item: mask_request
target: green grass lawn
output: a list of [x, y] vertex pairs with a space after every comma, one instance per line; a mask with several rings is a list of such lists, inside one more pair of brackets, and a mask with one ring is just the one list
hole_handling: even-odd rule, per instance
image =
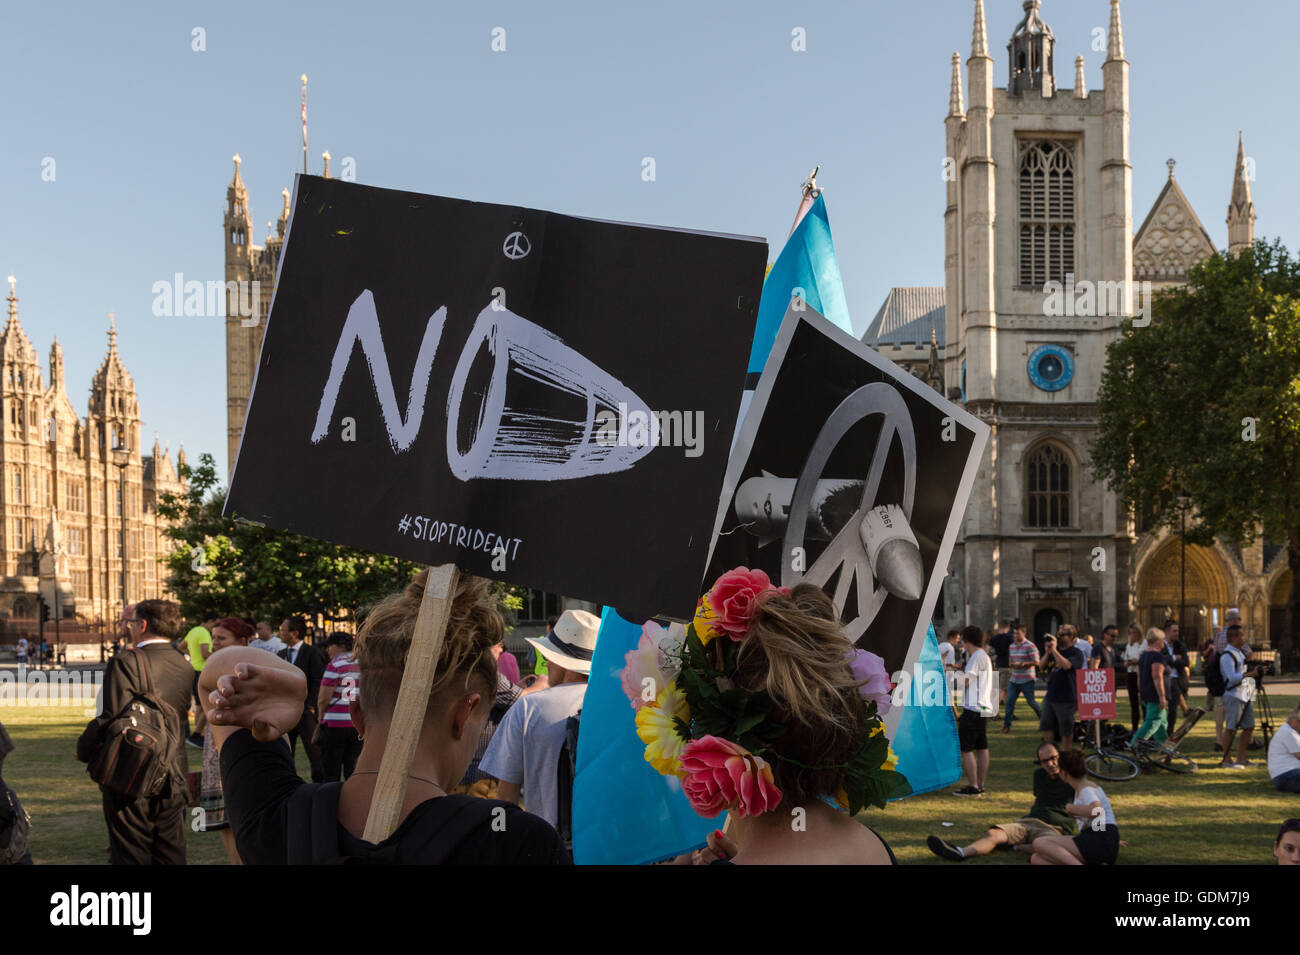
[[[1130, 844], [1120, 850], [1120, 864], [1272, 864], [1272, 840], [1282, 819], [1300, 815], [1300, 795], [1278, 793], [1269, 782], [1261, 751], [1251, 752], [1255, 765], [1244, 771], [1218, 770], [1219, 755], [1213, 752], [1213, 721], [1207, 714], [1181, 747], [1203, 767], [1196, 775], [1145, 774], [1130, 782], [1102, 784], [1114, 808], [1123, 838]], [[0, 714], [17, 747], [4, 762], [5, 776], [32, 815], [32, 853], [37, 864], [106, 864], [108, 843], [99, 790], [73, 756], [75, 742], [87, 720], [81, 707], [22, 707], [5, 707]], [[1034, 753], [1039, 738], [1032, 712], [1021, 702], [1011, 735], [1000, 735], [1000, 720], [990, 721], [991, 764], [985, 797], [961, 798], [949, 795], [960, 783], [938, 792], [909, 798], [860, 816], [888, 840], [901, 863], [945, 864], [925, 848], [925, 836], [934, 833], [964, 846], [993, 823], [1013, 820], [1025, 814], [1033, 800], [1030, 790]], [[190, 864], [227, 864], [219, 834], [187, 831], [187, 857]], [[1001, 851], [974, 864], [1027, 864], [1027, 855]], [[1297, 700], [1295, 696], [1271, 696], [1274, 719], [1283, 718]], [[186, 746], [192, 771], [200, 768], [202, 751]], [[308, 765], [301, 746], [296, 751], [299, 773], [308, 779]], [[1127, 700], [1121, 698], [1121, 713], [1126, 713]], [[1203, 693], [1194, 693], [1193, 700], [1203, 702]]]
[[[1206, 714], [1179, 748], [1202, 767], [1187, 777], [1157, 770], [1127, 782], [1100, 783], [1112, 804], [1122, 837], [1129, 845], [1120, 849], [1119, 863], [1132, 865], [1233, 864], [1274, 864], [1273, 839], [1282, 820], [1300, 815], [1300, 795], [1277, 792], [1268, 778], [1263, 750], [1251, 751], [1252, 766], [1245, 770], [1219, 770], [1220, 754], [1214, 752], [1214, 714]], [[860, 816], [889, 842], [901, 864], [949, 864], [930, 853], [924, 839], [932, 833], [959, 845], [967, 845], [992, 824], [1022, 817], [1032, 804], [1031, 781], [1035, 751], [1040, 739], [1032, 710], [1021, 700], [1011, 735], [1001, 735], [1001, 718], [989, 721], [990, 765], [985, 796], [963, 798], [950, 795], [963, 781], [934, 793], [906, 798]], [[1004, 849], [971, 864], [1028, 864], [1028, 855]], [[1269, 695], [1275, 722], [1280, 722], [1297, 702], [1296, 696]], [[1193, 687], [1192, 702], [1204, 704], [1204, 690]], [[1120, 715], [1127, 717], [1128, 699], [1120, 693]]]
[[[88, 778], [85, 765], [74, 760], [75, 743], [89, 719], [81, 706], [6, 706], [0, 710], [0, 716], [16, 747], [4, 762], [4, 779], [16, 792], [32, 818], [30, 838], [33, 860], [38, 864], [60, 864], [83, 865], [108, 864], [108, 840], [99, 788]], [[219, 833], [186, 831], [188, 864], [228, 864]], [[186, 746], [191, 771], [201, 771], [202, 750]], [[309, 779], [309, 767], [302, 747], [295, 748], [300, 772]]]

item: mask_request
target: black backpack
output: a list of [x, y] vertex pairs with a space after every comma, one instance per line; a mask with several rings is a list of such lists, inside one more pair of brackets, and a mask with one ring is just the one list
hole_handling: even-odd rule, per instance
[[183, 788], [183, 780], [174, 780], [174, 769], [180, 750], [180, 718], [175, 709], [157, 693], [153, 685], [145, 653], [133, 651], [143, 677], [144, 691], [132, 691], [132, 698], [120, 712], [110, 717], [101, 715], [90, 722], [78, 743], [78, 758], [88, 762], [87, 772], [91, 779], [109, 791], [130, 799], [163, 796], [174, 790], [172, 784]]
[[1211, 646], [1204, 655], [1204, 669], [1205, 683], [1210, 695], [1220, 697], [1226, 693], [1226, 681], [1222, 674], [1221, 665], [1222, 654], [1217, 652]]
[[580, 709], [577, 714], [566, 719], [564, 742], [560, 752], [557, 769], [557, 799], [558, 807], [556, 828], [566, 848], [572, 848], [572, 801], [573, 783], [576, 776], [576, 758], [581, 715]]

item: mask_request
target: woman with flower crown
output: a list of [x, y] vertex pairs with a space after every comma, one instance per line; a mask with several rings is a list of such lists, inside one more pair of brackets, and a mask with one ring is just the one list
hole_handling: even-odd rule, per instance
[[637, 734], [646, 746], [645, 757], [660, 773], [677, 778], [692, 808], [707, 818], [728, 810], [733, 824], [728, 834], [712, 833], [708, 848], [696, 851], [693, 861], [747, 864], [895, 864], [894, 855], [882, 838], [853, 818], [866, 805], [884, 806], [887, 800], [910, 791], [905, 780], [895, 769], [882, 718], [890, 706], [888, 677], [881, 657], [856, 648], [843, 633], [832, 602], [814, 585], [774, 588], [764, 571], [738, 568], [723, 575], [700, 601], [689, 627], [662, 628], [647, 623], [639, 647], [627, 655], [622, 684], [636, 713]]

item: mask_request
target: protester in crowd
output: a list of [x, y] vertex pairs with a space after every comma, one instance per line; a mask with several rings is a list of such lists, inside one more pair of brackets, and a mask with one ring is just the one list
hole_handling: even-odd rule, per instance
[[349, 778], [353, 772], [363, 746], [351, 717], [349, 704], [358, 696], [359, 670], [353, 655], [353, 638], [345, 632], [335, 631], [325, 640], [325, 649], [329, 662], [324, 671], [318, 692], [317, 707], [320, 717], [318, 740], [325, 782], [333, 782]]
[[307, 680], [308, 692], [298, 726], [288, 733], [291, 756], [300, 737], [309, 761], [312, 782], [324, 782], [324, 769], [317, 740], [318, 714], [317, 710], [320, 684], [324, 673], [326, 662], [323, 653], [317, 648], [305, 642], [307, 628], [305, 620], [300, 615], [283, 619], [279, 633], [287, 646], [276, 655], [302, 670]]
[[169, 748], [173, 754], [168, 781], [160, 795], [130, 798], [101, 787], [103, 808], [108, 831], [112, 865], [185, 864], [186, 782], [188, 766], [183, 742], [183, 715], [188, 709], [194, 688], [192, 666], [173, 650], [171, 643], [181, 631], [180, 607], [171, 601], [148, 600], [136, 604], [128, 621], [135, 649], [115, 655], [106, 666], [102, 691], [102, 718], [92, 721], [77, 743], [77, 759], [92, 764], [104, 742], [101, 729], [149, 687], [175, 711], [167, 726]]
[[512, 685], [519, 685], [522, 680], [518, 661], [513, 653], [507, 652], [503, 641], [492, 649], [497, 658], [499, 673], [507, 679]]
[[241, 856], [249, 864], [349, 861], [414, 864], [553, 864], [568, 861], [556, 832], [547, 823], [509, 803], [446, 793], [465, 773], [485, 721], [498, 670], [490, 648], [502, 639], [504, 625], [487, 581], [466, 574], [458, 578], [432, 685], [394, 833], [376, 845], [362, 840], [427, 579], [425, 570], [400, 592], [384, 599], [370, 611], [357, 637], [355, 651], [360, 680], [358, 698], [349, 703], [352, 719], [364, 743], [354, 774], [343, 783], [306, 784], [296, 775], [289, 749], [279, 739], [300, 724], [308, 676], [294, 664], [251, 648], [226, 649], [213, 657], [201, 680], [221, 758], [227, 808]]
[[187, 739], [188, 744], [200, 749], [203, 745], [203, 733], [206, 723], [202, 704], [198, 695], [198, 680], [206, 660], [212, 651], [212, 638], [210, 628], [220, 617], [214, 610], [205, 610], [202, 614], [202, 623], [191, 628], [184, 636], [182, 644], [193, 670], [193, 697], [198, 709], [193, 731]]
[[1073, 728], [1077, 712], [1076, 671], [1086, 668], [1086, 657], [1076, 645], [1076, 630], [1072, 625], [1064, 624], [1059, 629], [1056, 637], [1049, 635], [1045, 638], [1043, 659], [1052, 668], [1048, 674], [1040, 727], [1044, 742], [1053, 742], [1064, 752], [1072, 747]]
[[991, 661], [983, 647], [984, 635], [978, 626], [969, 626], [960, 631], [967, 660], [964, 672], [963, 707], [958, 720], [959, 742], [967, 785], [953, 793], [959, 796], [984, 796], [989, 760], [987, 736], [987, 721], [996, 713], [992, 692], [994, 673]]
[[1283, 822], [1275, 839], [1274, 855], [1280, 865], [1300, 865], [1300, 818], [1290, 818]]
[[[1203, 666], [1207, 688], [1206, 710], [1214, 713], [1216, 730], [1214, 748], [1216, 752], [1221, 752], [1224, 726], [1224, 709], [1222, 699], [1222, 691], [1221, 658], [1228, 645], [1228, 632], [1230, 627], [1241, 624], [1241, 615], [1239, 609], [1231, 608], [1226, 613], [1224, 626], [1218, 629], [1211, 640], [1202, 648]], [[1240, 650], [1246, 659], [1250, 659], [1253, 654], [1252, 648], [1244, 642]]]
[[1041, 721], [1042, 711], [1035, 699], [1035, 693], [1037, 673], [1036, 668], [1039, 662], [1039, 654], [1036, 646], [1028, 639], [1025, 626], [1016, 626], [1014, 633], [1014, 639], [1008, 651], [1011, 674], [1008, 687], [1004, 720], [1002, 732], [1010, 734], [1017, 697], [1023, 695], [1034, 714]]
[[[722, 731], [723, 741], [710, 734], [687, 743], [680, 759], [688, 774], [682, 785], [700, 814], [711, 814], [714, 803], [728, 809], [732, 824], [726, 836], [717, 830], [708, 836], [708, 848], [696, 853], [696, 863], [775, 864], [897, 864], [891, 849], [879, 835], [830, 803], [831, 798], [843, 806], [846, 767], [889, 705], [888, 676], [879, 657], [857, 650], [844, 634], [834, 606], [821, 588], [808, 584], [796, 585], [787, 596], [774, 588], [758, 589], [767, 577], [741, 567], [722, 576], [709, 595], [718, 607], [731, 606], [714, 617], [709, 604], [698, 610], [693, 626], [717, 620], [725, 629], [717, 640], [737, 639], [741, 643], [731, 679], [742, 692], [764, 692], [772, 702], [766, 721], [784, 729], [760, 759], [737, 760], [751, 768], [729, 776], [724, 769], [700, 770], [718, 762], [733, 728]], [[746, 578], [754, 586], [748, 604], [728, 601], [722, 595], [745, 585]], [[870, 721], [868, 699], [885, 708]], [[716, 800], [702, 800], [718, 786], [726, 787]]]
[[1094, 642], [1092, 634], [1086, 634], [1077, 639], [1076, 644], [1084, 655], [1086, 661], [1090, 659], [1094, 648]]
[[1101, 641], [1094, 647], [1088, 662], [1089, 669], [1107, 669], [1116, 670], [1120, 660], [1120, 652], [1115, 645], [1118, 634], [1118, 628], [1111, 623], [1103, 628]]
[[545, 637], [527, 639], [547, 662], [549, 687], [521, 698], [508, 708], [479, 764], [480, 771], [497, 779], [499, 798], [517, 804], [522, 794], [524, 808], [555, 826], [560, 823], [560, 802], [558, 766], [568, 719], [580, 713], [587, 688], [588, 677], [600, 621], [594, 614], [579, 610], [566, 610]]
[[1300, 706], [1291, 711], [1286, 720], [1273, 734], [1267, 753], [1267, 764], [1270, 777], [1277, 790], [1287, 792], [1300, 793]]
[[1011, 621], [1004, 620], [999, 622], [999, 629], [990, 639], [987, 644], [995, 666], [998, 672], [999, 700], [999, 705], [1005, 704], [1007, 698], [1011, 672], [1010, 665], [1009, 649], [1014, 639]]
[[[198, 831], [218, 831], [231, 865], [241, 864], [235, 845], [234, 837], [226, 817], [222, 786], [219, 755], [214, 744], [211, 726], [205, 730], [199, 801], [200, 813], [197, 821]], [[219, 619], [211, 625], [212, 654], [227, 647], [248, 646], [256, 631], [253, 626], [238, 618], [228, 617]]]
[[271, 624], [267, 621], [261, 621], [256, 624], [257, 636], [249, 642], [249, 646], [265, 650], [277, 655], [285, 648], [284, 642], [272, 631]]
[[33, 861], [29, 849], [28, 839], [30, 819], [14, 791], [3, 779], [3, 762], [15, 747], [4, 725], [0, 722], [0, 865], [32, 865]]
[[1060, 753], [1060, 776], [1075, 792], [1075, 799], [1065, 810], [1077, 820], [1077, 835], [1043, 835], [1033, 841], [1030, 863], [1037, 865], [1112, 865], [1116, 862], [1120, 846], [1119, 831], [1111, 805], [1103, 789], [1087, 779], [1084, 754], [1076, 749]]
[[[1239, 623], [1228, 626], [1228, 644], [1218, 657], [1225, 690], [1223, 698], [1224, 720], [1224, 734], [1220, 741], [1223, 748], [1222, 768], [1243, 769], [1250, 765], [1246, 755], [1255, 725], [1253, 704], [1257, 682], [1263, 675], [1262, 665], [1247, 670], [1244, 646], [1244, 629]], [[1241, 731], [1236, 762], [1231, 759], [1232, 743], [1237, 730]]]
[[1168, 682], [1167, 691], [1168, 711], [1167, 724], [1171, 733], [1176, 727], [1179, 715], [1187, 713], [1188, 709], [1185, 697], [1189, 687], [1187, 672], [1190, 667], [1190, 659], [1187, 648], [1180, 638], [1180, 626], [1173, 618], [1167, 618], [1164, 628], [1166, 637], [1164, 650], [1168, 667], [1166, 678]]
[[1127, 630], [1127, 643], [1123, 649], [1122, 659], [1125, 670], [1125, 679], [1131, 711], [1131, 733], [1135, 735], [1143, 719], [1144, 707], [1141, 697], [1139, 665], [1139, 660], [1146, 647], [1144, 636], [1140, 626], [1135, 621], [1129, 623]]
[[956, 862], [989, 854], [1002, 846], [1029, 853], [1033, 840], [1042, 835], [1072, 835], [1075, 830], [1074, 819], [1066, 812], [1066, 806], [1074, 800], [1074, 789], [1060, 777], [1058, 749], [1052, 744], [1044, 742], [1039, 745], [1032, 780], [1033, 803], [1027, 815], [1009, 823], [992, 825], [984, 836], [961, 848], [933, 835], [927, 837], [927, 847], [940, 858]]
[[946, 671], [961, 670], [957, 660], [957, 648], [961, 640], [961, 629], [949, 629], [946, 634], [944, 640], [939, 643], [939, 649], [942, 663]]
[[26, 637], [20, 636], [16, 644], [16, 651], [17, 663], [19, 667], [23, 667], [27, 665], [28, 659], [28, 641]]
[[1167, 725], [1167, 695], [1169, 683], [1166, 678], [1167, 658], [1164, 653], [1164, 631], [1153, 627], [1148, 630], [1146, 636], [1147, 648], [1138, 659], [1140, 692], [1144, 707], [1144, 720], [1135, 735], [1136, 739], [1151, 739], [1156, 742], [1163, 742], [1168, 738]]

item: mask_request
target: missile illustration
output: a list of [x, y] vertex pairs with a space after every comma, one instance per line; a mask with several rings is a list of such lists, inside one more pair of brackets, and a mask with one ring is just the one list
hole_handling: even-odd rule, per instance
[[905, 600], [920, 599], [924, 583], [924, 570], [922, 558], [915, 536], [901, 508], [895, 504], [872, 507], [861, 520], [859, 532], [876, 580], [891, 594]]
[[[905, 600], [919, 600], [924, 588], [924, 566], [918, 544], [903, 509], [898, 504], [876, 505], [863, 512], [858, 509], [865, 482], [851, 479], [824, 479], [817, 482], [810, 508], [806, 535], [808, 540], [832, 540], [860, 516], [857, 531], [873, 576], [889, 594]], [[759, 537], [761, 546], [784, 537], [796, 480], [779, 478], [763, 470], [760, 476], [750, 478], [741, 484], [736, 494], [734, 507], [737, 518], [748, 532]]]
[[[794, 478], [779, 478], [763, 470], [761, 476], [750, 478], [742, 483], [736, 494], [734, 507], [737, 518], [749, 533], [759, 537], [761, 545], [784, 536], [788, 522], [789, 510], [796, 483]], [[829, 540], [850, 522], [862, 495], [863, 481], [848, 479], [824, 479], [818, 481], [814, 494], [807, 534], [810, 540]]]

